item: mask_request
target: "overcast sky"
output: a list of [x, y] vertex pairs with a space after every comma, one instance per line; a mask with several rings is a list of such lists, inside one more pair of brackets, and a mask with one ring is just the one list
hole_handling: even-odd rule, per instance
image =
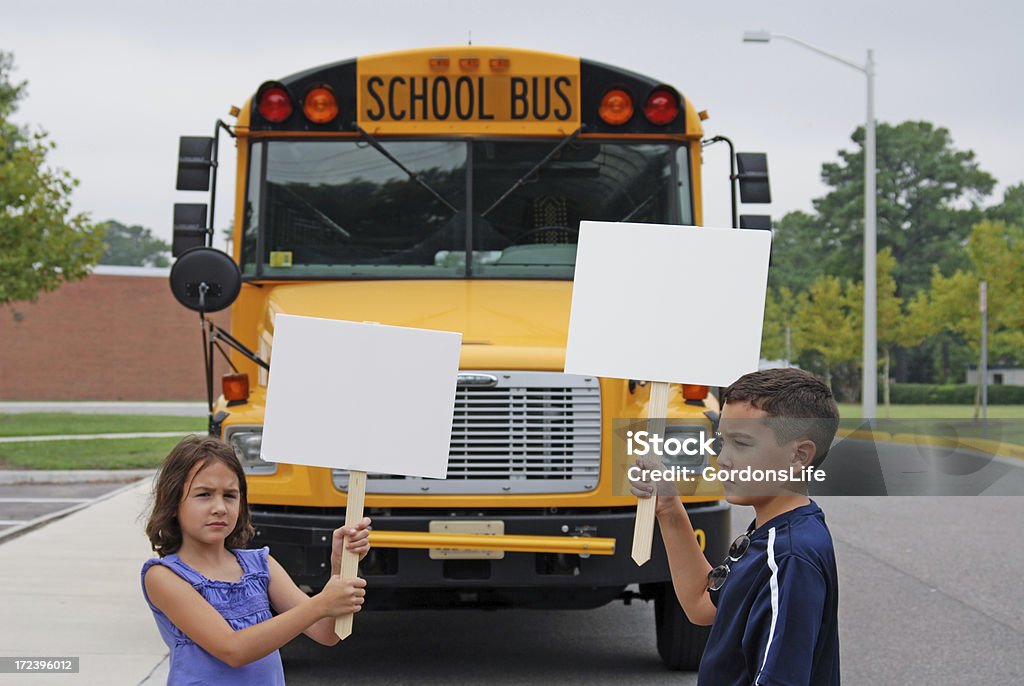
[[[5, 4], [0, 25], [0, 49], [15, 53], [16, 79], [30, 82], [16, 120], [46, 129], [58, 146], [49, 159], [82, 181], [74, 194], [75, 208], [97, 219], [144, 225], [169, 241], [173, 202], [198, 202], [201, 195], [174, 191], [178, 135], [211, 135], [214, 121], [250, 96], [263, 81], [346, 58], [394, 50], [467, 43], [471, 32], [473, 44], [542, 49], [611, 63], [670, 83], [712, 116], [705, 123], [706, 134], [731, 136], [740, 151], [768, 152], [774, 203], [746, 210], [780, 216], [794, 209], [810, 210], [812, 199], [823, 194], [819, 168], [842, 148], [851, 148], [850, 133], [865, 121], [866, 81], [864, 74], [789, 43], [743, 44], [743, 30], [760, 29], [791, 35], [861, 64], [872, 47], [877, 65], [876, 116], [879, 121], [927, 120], [950, 130], [957, 148], [974, 150], [980, 165], [1000, 182], [989, 203], [999, 200], [1005, 187], [1024, 180], [1024, 101], [1019, 82], [1024, 69], [1024, 3], [988, 0], [861, 0], [857, 2], [736, 0], [728, 2], [510, 0], [503, 2], [377, 0], [373, 2], [235, 2], [179, 0], [175, 3], [38, 1]], [[708, 148], [705, 157], [705, 224], [724, 226], [730, 223], [726, 149]], [[227, 226], [234, 183], [221, 181], [216, 225]], [[221, 180], [233, 178], [233, 148], [223, 143]]]

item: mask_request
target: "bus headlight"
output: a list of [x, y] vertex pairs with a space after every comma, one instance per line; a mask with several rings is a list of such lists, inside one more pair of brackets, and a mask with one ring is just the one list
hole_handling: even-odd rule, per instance
[[277, 471], [277, 463], [268, 462], [261, 459], [260, 455], [262, 440], [262, 427], [252, 426], [241, 426], [226, 428], [226, 440], [233, 446], [246, 474], [263, 475], [272, 474]]
[[710, 429], [703, 425], [668, 424], [665, 427], [666, 450], [669, 446], [669, 441], [675, 439], [672, 443], [672, 447], [683, 446], [684, 450], [669, 454], [668, 449], [662, 460], [667, 467], [676, 467], [692, 469], [698, 471], [709, 463], [709, 456], [700, 448], [706, 444], [711, 435]]

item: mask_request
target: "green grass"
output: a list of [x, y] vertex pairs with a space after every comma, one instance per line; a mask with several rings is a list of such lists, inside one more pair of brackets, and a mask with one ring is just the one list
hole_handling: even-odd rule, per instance
[[103, 433], [124, 433], [181, 431], [182, 433], [201, 432], [205, 430], [208, 420], [204, 417], [160, 416], [142, 415], [97, 415], [62, 413], [29, 413], [25, 414], [0, 414], [0, 437], [58, 435], [73, 435]]
[[[891, 419], [973, 419], [974, 413], [974, 405], [892, 405], [891, 410]], [[989, 405], [987, 414], [989, 419], [1024, 419], [1024, 405]], [[860, 403], [839, 403], [839, 409], [841, 418], [858, 418], [862, 416]], [[877, 407], [877, 416], [885, 419], [885, 406], [880, 402]]]
[[[64, 470], [75, 469], [129, 469], [158, 467], [166, 455], [179, 439], [175, 437], [160, 438], [109, 439], [0, 443], [0, 468], [13, 469]], [[133, 415], [0, 414], [0, 436], [10, 436], [181, 431], [181, 435], [194, 432], [203, 433], [206, 426], [206, 418]], [[887, 427], [883, 421], [880, 429], [909, 433], [916, 428], [921, 433], [944, 433], [943, 426], [952, 426], [960, 437], [982, 437], [981, 423], [973, 421], [973, 406], [930, 405], [892, 406], [892, 419], [948, 420], [936, 423], [937, 432], [927, 431], [932, 422], [900, 422]], [[1006, 420], [1024, 419], [1024, 406], [989, 406], [988, 417], [994, 420], [991, 424], [994, 439], [1024, 446], [1024, 422]], [[860, 404], [840, 404], [840, 414], [846, 420], [860, 417]], [[884, 416], [884, 409], [880, 404], [878, 413]]]
[[51, 441], [0, 443], [0, 468], [11, 469], [67, 470], [80, 469], [133, 469], [158, 467], [168, 453], [177, 443], [178, 437], [159, 438], [62, 440]]
[[[1024, 407], [1017, 405], [1001, 405], [989, 406], [987, 415], [990, 421], [987, 427], [979, 420], [974, 419], [974, 408], [970, 405], [892, 405], [890, 421], [886, 421], [884, 408], [880, 403], [878, 409], [879, 421], [875, 426], [880, 430], [895, 433], [911, 433], [919, 435], [952, 436], [963, 438], [982, 438], [1024, 446], [1024, 420]], [[839, 404], [840, 417], [846, 420], [862, 417], [860, 404]]]

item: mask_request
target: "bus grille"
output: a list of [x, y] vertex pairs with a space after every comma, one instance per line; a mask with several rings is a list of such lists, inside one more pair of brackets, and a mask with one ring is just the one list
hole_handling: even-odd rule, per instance
[[[367, 493], [442, 494], [584, 492], [596, 488], [600, 469], [601, 425], [600, 387], [596, 377], [585, 377], [554, 372], [465, 372], [477, 382], [495, 379], [488, 385], [460, 385], [457, 390], [446, 480], [372, 474], [367, 478]], [[348, 472], [334, 470], [335, 485], [342, 490], [347, 489]]]

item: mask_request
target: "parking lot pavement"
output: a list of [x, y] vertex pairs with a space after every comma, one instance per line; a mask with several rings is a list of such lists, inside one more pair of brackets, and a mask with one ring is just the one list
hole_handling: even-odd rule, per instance
[[0, 544], [43, 525], [113, 496], [129, 487], [140, 479], [152, 474], [152, 469], [122, 473], [112, 472], [57, 473], [48, 479], [46, 471], [31, 475], [37, 481], [19, 480], [15, 471], [2, 474], [8, 483], [0, 481]]

